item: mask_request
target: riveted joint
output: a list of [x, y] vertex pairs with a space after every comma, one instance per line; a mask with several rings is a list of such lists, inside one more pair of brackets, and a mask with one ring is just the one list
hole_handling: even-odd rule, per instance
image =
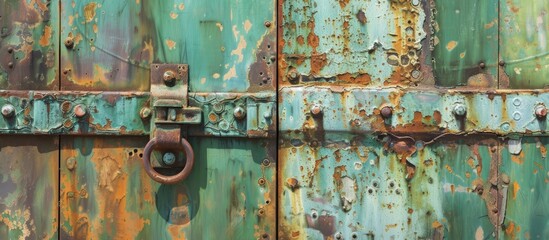
[[393, 113], [393, 111], [392, 107], [386, 106], [385, 106], [381, 109], [380, 113], [382, 117], [382, 118], [387, 119], [391, 118]]
[[535, 107], [535, 114], [537, 118], [541, 120], [542, 119], [546, 119], [547, 115], [547, 107], [545, 105], [541, 104], [540, 104]]

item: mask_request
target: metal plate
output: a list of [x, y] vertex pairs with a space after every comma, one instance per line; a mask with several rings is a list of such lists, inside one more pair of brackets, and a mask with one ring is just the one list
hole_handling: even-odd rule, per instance
[[525, 1], [523, 0], [500, 0], [501, 10], [499, 23], [500, 39], [499, 43], [501, 60], [504, 64], [500, 71], [500, 88], [526, 89], [547, 88], [549, 85], [549, 41], [548, 37], [549, 31], [549, 2], [544, 0]]
[[59, 88], [59, 82], [58, 78], [59, 74], [59, 55], [58, 51], [59, 43], [59, 0], [37, 1], [22, 1], [2, 0], [0, 3], [0, 89], [18, 89], [41, 90], [51, 90]]
[[58, 239], [58, 214], [59, 164], [58, 160], [59, 154], [59, 136], [36, 136], [31, 138], [24, 136], [10, 136], [9, 140], [5, 137], [0, 137], [0, 236], [4, 239]]
[[141, 157], [144, 146], [148, 138], [63, 137], [61, 145], [61, 238], [82, 238], [105, 239], [119, 238], [128, 239], [186, 239], [241, 238], [248, 239], [259, 238], [267, 233], [267, 240], [275, 235], [276, 178], [276, 162], [269, 156], [274, 156], [273, 148], [274, 140], [257, 141], [233, 139], [222, 141], [215, 138], [190, 139], [196, 158], [193, 172], [186, 180], [175, 185], [161, 185], [151, 180], [142, 169]]

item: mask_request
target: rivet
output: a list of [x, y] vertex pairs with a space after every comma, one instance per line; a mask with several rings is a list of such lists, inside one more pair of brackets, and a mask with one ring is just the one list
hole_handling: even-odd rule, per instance
[[456, 104], [453, 110], [453, 114], [458, 117], [462, 117], [466, 115], [467, 111], [467, 110], [464, 104]]
[[316, 104], [312, 106], [310, 110], [310, 113], [315, 116], [316, 116], [322, 113], [322, 107], [320, 105]]
[[266, 182], [264, 178], [259, 178], [258, 181], [259, 186], [260, 185], [264, 185]]
[[540, 104], [535, 107], [535, 114], [538, 119], [545, 119], [547, 115], [547, 109], [545, 105]]
[[69, 101], [64, 101], [61, 105], [61, 109], [63, 113], [66, 113], [70, 110], [71, 104]]
[[266, 158], [266, 159], [263, 160], [262, 163], [264, 166], [269, 166], [270, 164], [270, 160]]
[[79, 104], [75, 106], [73, 110], [76, 116], [76, 117], [80, 118], [85, 116], [87, 112], [87, 110], [85, 106]]
[[271, 27], [272, 23], [269, 21], [265, 21], [264, 25], [266, 26], [264, 27], [269, 27], [267, 28]]
[[276, 55], [275, 57], [274, 55], [270, 57], [270, 61], [273, 62], [277, 61], [276, 60]]
[[512, 126], [508, 123], [506, 122], [501, 125], [502, 130], [507, 131], [509, 131], [511, 127]]
[[2, 107], [1, 112], [4, 117], [10, 117], [14, 116], [15, 112], [15, 108], [14, 106], [10, 104], [7, 104]]
[[514, 98], [513, 101], [513, 105], [518, 107], [519, 106], [521, 105], [521, 101], [520, 98]]
[[150, 117], [152, 112], [150, 108], [146, 107], [143, 107], [140, 111], [140, 116], [142, 119], [146, 119]]
[[228, 123], [226, 120], [222, 120], [223, 121], [219, 122], [219, 125], [218, 125], [220, 129], [224, 131], [228, 131], [230, 127], [229, 121]]
[[74, 46], [74, 41], [72, 37], [67, 37], [64, 42], [65, 46], [70, 49], [72, 49]]
[[510, 179], [508, 175], [504, 174], [502, 174], [501, 177], [501, 179], [504, 184], [508, 184], [510, 183]]
[[265, 210], [262, 208], [261, 207], [258, 211], [258, 215], [261, 216], [263, 216], [265, 214]]
[[263, 239], [268, 239], [269, 238], [269, 234], [265, 233], [263, 233], [262, 236]]
[[498, 64], [501, 66], [504, 66], [505, 64], [506, 63], [502, 60], [500, 60]]
[[168, 165], [173, 165], [176, 161], [176, 157], [174, 153], [170, 152], [167, 152], [163, 154], [162, 160], [164, 164], [170, 166]]
[[263, 117], [266, 119], [271, 119], [272, 117], [272, 111], [268, 110], [265, 112], [264, 111]]
[[480, 68], [483, 69], [487, 66], [486, 65], [484, 62], [481, 62], [479, 65]]
[[294, 189], [298, 187], [299, 183], [299, 181], [295, 178], [288, 178], [286, 181], [287, 184], [290, 189]]
[[342, 239], [342, 234], [343, 233], [339, 232], [334, 235], [335, 239], [339, 239], [338, 240]]
[[14, 66], [14, 63], [12, 62], [8, 62], [8, 66], [11, 70]]
[[164, 82], [166, 85], [170, 85], [174, 84], [174, 83], [176, 79], [176, 75], [174, 71], [169, 70], [165, 72], [164, 71], [163, 78]]
[[239, 120], [242, 120], [246, 115], [246, 110], [245, 112], [244, 108], [240, 107], [236, 107], [233, 112], [234, 117]]
[[384, 119], [388, 119], [391, 118], [392, 114], [392, 107], [386, 106], [384, 106], [381, 110], [381, 115]]
[[7, 51], [9, 54], [13, 53], [14, 49], [11, 47], [9, 47]]
[[299, 74], [296, 69], [293, 69], [289, 71], [287, 75], [288, 80], [294, 82], [298, 80], [299, 76]]
[[68, 170], [73, 170], [75, 168], [76, 164], [76, 159], [73, 157], [71, 157], [67, 159], [66, 162], [66, 166]]

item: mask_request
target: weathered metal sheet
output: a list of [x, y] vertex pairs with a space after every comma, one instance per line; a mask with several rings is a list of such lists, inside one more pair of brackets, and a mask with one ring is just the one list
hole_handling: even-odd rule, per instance
[[498, 88], [498, 55], [499, 49], [498, 45], [499, 35], [499, 0], [480, 1], [468, 0], [457, 1], [451, 0], [429, 0], [431, 12], [431, 21], [426, 23], [430, 27], [432, 34], [431, 40], [433, 68], [436, 85], [447, 87], [466, 86], [476, 88]]
[[216, 138], [189, 139], [194, 149], [196, 158], [193, 172], [186, 180], [174, 185], [161, 185], [151, 180], [142, 169], [141, 158], [147, 138], [63, 137], [61, 144], [61, 215], [60, 225], [61, 238], [90, 239], [255, 239], [273, 239], [276, 232], [275, 220], [276, 192], [276, 162], [273, 144], [275, 140], [260, 140], [232, 139], [223, 141]]
[[431, 144], [419, 141], [401, 140], [388, 137], [380, 138], [370, 135], [349, 138], [341, 137], [337, 140], [316, 143], [312, 142], [302, 142], [285, 138], [279, 151], [281, 177], [279, 195], [280, 206], [279, 215], [280, 239], [443, 239], [488, 239], [497, 231], [490, 220], [497, 219], [495, 214], [488, 211], [490, 204], [490, 180], [497, 172], [497, 156], [497, 141], [488, 139], [482, 140], [442, 140]]
[[505, 220], [500, 235], [504, 239], [549, 239], [549, 202], [547, 198], [549, 195], [549, 162], [547, 159], [547, 149], [549, 146], [549, 138], [542, 138], [526, 137], [528, 138], [506, 140], [501, 150], [501, 167], [500, 173], [508, 176], [508, 181], [503, 183], [508, 185], [508, 193], [506, 196], [506, 205]]
[[500, 86], [503, 88], [526, 89], [547, 88], [549, 84], [549, 43], [548, 35], [549, 31], [549, 2], [544, 0], [525, 1], [523, 0], [500, 0], [501, 9], [499, 22], [500, 38], [500, 52], [503, 68], [500, 74]]
[[59, 85], [58, 75], [59, 59], [58, 49], [59, 43], [59, 19], [58, 0], [36, 1], [2, 0], [0, 3], [0, 89], [21, 89], [44, 90], [58, 89]]
[[126, 90], [141, 91], [149, 89], [148, 69], [151, 63], [186, 63], [190, 65], [190, 91], [211, 92], [253, 92], [265, 90], [274, 90], [275, 83], [276, 39], [274, 1], [218, 1], [214, 3], [207, 1], [178, 0], [157, 2], [128, 0], [109, 2], [87, 0], [85, 1], [61, 1], [62, 26], [61, 37], [66, 44], [62, 48], [61, 68], [63, 72], [61, 79], [62, 89], [73, 90]]
[[[319, 87], [286, 87], [280, 89], [280, 131], [298, 134], [321, 135], [325, 132], [379, 133], [412, 134], [422, 133], [441, 134], [445, 133], [458, 134], [469, 134], [475, 132], [502, 134], [516, 133], [545, 135], [547, 130], [547, 118], [536, 116], [536, 107], [546, 109], [545, 104], [549, 103], [549, 94], [545, 92], [529, 91], [456, 91], [452, 90], [384, 88], [380, 89]], [[383, 108], [389, 108], [388, 116], [383, 113]], [[459, 115], [459, 107], [463, 107], [464, 115]], [[313, 108], [318, 108], [320, 112], [315, 115]]]
[[11, 136], [9, 138], [0, 136], [0, 237], [4, 239], [58, 239], [58, 210], [59, 164], [58, 160], [59, 152], [59, 142], [57, 136], [24, 137], [20, 136]]
[[424, 1], [369, 1], [347, 0], [332, 1], [324, 0], [281, 1], [280, 13], [282, 20], [281, 39], [279, 43], [280, 53], [280, 84], [285, 85], [303, 83], [326, 82], [336, 82], [340, 84], [351, 84], [363, 86], [408, 85], [417, 85], [423, 79], [420, 66], [424, 62], [421, 58], [422, 42], [427, 36], [423, 26], [426, 16], [423, 10]]

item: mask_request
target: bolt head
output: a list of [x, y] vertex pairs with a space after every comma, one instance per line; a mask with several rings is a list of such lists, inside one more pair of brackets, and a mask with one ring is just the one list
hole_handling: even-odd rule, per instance
[[162, 160], [164, 164], [169, 165], [173, 165], [176, 161], [176, 157], [174, 153], [170, 152], [165, 152], [167, 153], [164, 153]]
[[465, 116], [467, 112], [467, 110], [464, 104], [458, 104], [454, 107], [453, 112], [453, 114], [456, 116], [461, 117]]
[[142, 119], [146, 119], [150, 117], [152, 113], [151, 109], [147, 107], [143, 107], [140, 111], [140, 116]]
[[75, 106], [73, 110], [76, 116], [76, 117], [80, 118], [85, 116], [87, 114], [87, 110], [85, 106], [79, 104]]
[[484, 62], [481, 62], [479, 65], [480, 68], [483, 69], [487, 66], [486, 65]]
[[168, 85], [168, 84], [172, 84], [174, 83], [176, 79], [176, 75], [174, 71], [169, 70], [165, 72], [164, 71], [163, 77], [164, 83]]
[[71, 157], [67, 159], [66, 162], [66, 166], [68, 170], [73, 170], [76, 166], [76, 159], [73, 157]]
[[266, 26], [264, 27], [271, 27], [272, 23], [269, 21], [265, 21], [264, 25]]
[[322, 113], [322, 107], [320, 105], [316, 104], [312, 106], [310, 110], [311, 114], [315, 116], [317, 116]]
[[500, 60], [498, 64], [501, 66], [504, 66], [505, 64], [506, 63], [502, 60]]
[[287, 77], [289, 80], [290, 81], [296, 81], [298, 79], [299, 75], [299, 74], [296, 69], [293, 69], [288, 72]]
[[386, 106], [381, 109], [381, 116], [385, 119], [387, 119], [391, 117], [393, 113], [392, 112], [392, 107]]
[[241, 120], [246, 116], [246, 111], [241, 107], [236, 107], [234, 110], [233, 114], [236, 119]]
[[547, 116], [547, 108], [543, 105], [539, 105], [537, 106], [536, 106], [535, 110], [535, 114], [538, 119], [545, 119]]
[[10, 117], [14, 116], [15, 112], [15, 108], [14, 106], [10, 104], [6, 104], [1, 108], [1, 112], [4, 117]]

